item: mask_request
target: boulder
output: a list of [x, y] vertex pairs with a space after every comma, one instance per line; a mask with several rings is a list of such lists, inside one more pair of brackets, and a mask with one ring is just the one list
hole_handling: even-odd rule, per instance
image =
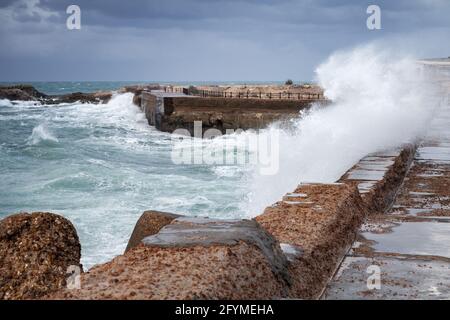
[[63, 217], [52, 213], [34, 212], [36, 213], [21, 213], [12, 215], [0, 220], [0, 299], [35, 299], [66, 286], [67, 268], [73, 266], [81, 268], [80, 262], [81, 248], [76, 231], [72, 223]]
[[143, 213], [137, 222], [130, 238], [127, 246], [125, 252], [136, 246], [141, 243], [142, 239], [148, 236], [153, 235], [157, 233], [166, 225], [170, 223], [175, 219], [181, 216], [179, 215], [169, 213], [150, 210]]
[[52, 97], [55, 98], [50, 101], [45, 101], [48, 103], [52, 103], [56, 104], [61, 103], [72, 103], [76, 102], [85, 103], [105, 103], [110, 100], [112, 96], [112, 92], [100, 92], [88, 93], [77, 92], [73, 93], [67, 94]]

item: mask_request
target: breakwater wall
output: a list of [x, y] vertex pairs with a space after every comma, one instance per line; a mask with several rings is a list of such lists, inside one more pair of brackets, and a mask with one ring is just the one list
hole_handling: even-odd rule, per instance
[[187, 95], [180, 93], [170, 93], [162, 91], [154, 91], [148, 92], [144, 91], [135, 96], [134, 102], [144, 112], [149, 124], [164, 132], [172, 132], [177, 129], [185, 129], [194, 135], [194, 121], [202, 121], [203, 132], [211, 128], [217, 129], [224, 133], [228, 130], [242, 129], [242, 130], [263, 128], [273, 122], [286, 120], [297, 116], [301, 110], [309, 108], [313, 102], [327, 103], [327, 100], [319, 100], [307, 99], [303, 100], [283, 99], [248, 99], [217, 97], [202, 97]]
[[43, 298], [50, 299], [265, 299], [296, 298], [315, 299], [320, 297], [357, 236], [357, 232], [364, 220], [385, 210], [391, 206], [392, 194], [397, 192], [409, 167], [415, 147], [408, 145], [398, 149], [369, 155], [361, 160], [335, 183], [311, 183], [301, 184], [254, 219], [221, 220], [196, 217], [188, 217], [153, 211], [145, 212], [136, 225], [125, 253], [104, 264], [96, 266], [81, 275], [81, 284], [79, 289], [67, 289], [61, 286]]

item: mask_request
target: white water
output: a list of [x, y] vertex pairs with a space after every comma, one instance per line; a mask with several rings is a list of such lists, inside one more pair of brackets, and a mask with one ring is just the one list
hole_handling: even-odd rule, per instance
[[46, 124], [42, 123], [35, 127], [34, 126], [32, 133], [28, 139], [29, 144], [34, 145], [44, 142], [59, 142], [59, 141], [49, 130]]
[[264, 176], [253, 170], [249, 198], [246, 210], [251, 217], [262, 213], [265, 207], [279, 200], [286, 192], [293, 191], [300, 182], [335, 182], [340, 176], [360, 159], [370, 153], [399, 146], [403, 143], [412, 141], [423, 134], [437, 104], [434, 89], [413, 58], [396, 57], [390, 52], [383, 51], [373, 46], [367, 46], [334, 54], [316, 69], [318, 83], [325, 89], [325, 94], [334, 103], [324, 108], [316, 107], [294, 123], [294, 130], [281, 130], [274, 126], [260, 134], [270, 134], [275, 130], [280, 130], [280, 169], [275, 176]]

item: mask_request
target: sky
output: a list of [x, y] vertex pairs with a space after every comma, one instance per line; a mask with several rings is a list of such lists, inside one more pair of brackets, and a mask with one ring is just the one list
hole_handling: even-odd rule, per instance
[[[298, 81], [314, 81], [314, 69], [334, 52], [371, 42], [419, 58], [450, 57], [450, 0], [398, 0], [394, 1], [332, 0], [129, 0], [0, 0], [0, 81], [233, 81], [282, 81], [289, 78]], [[67, 7], [73, 3], [81, 8], [81, 30], [69, 30], [66, 25]], [[369, 15], [366, 11], [370, 4], [379, 5], [381, 12], [381, 30], [369, 30], [365, 24]]]

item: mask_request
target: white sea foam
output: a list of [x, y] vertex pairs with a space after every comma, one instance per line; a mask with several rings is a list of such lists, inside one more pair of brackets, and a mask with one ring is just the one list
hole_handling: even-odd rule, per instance
[[36, 145], [42, 142], [54, 142], [52, 143], [59, 142], [59, 141], [51, 132], [48, 128], [46, 124], [43, 123], [33, 128], [32, 133], [27, 139], [29, 144], [32, 145]]
[[289, 130], [281, 130], [275, 125], [259, 134], [270, 134], [274, 130], [280, 130], [280, 144], [279, 171], [275, 176], [260, 175], [256, 169], [252, 170], [248, 203], [243, 204], [250, 217], [260, 214], [266, 206], [278, 201], [285, 193], [293, 190], [301, 181], [314, 182], [334, 182], [349, 168], [361, 158], [370, 153], [398, 146], [405, 142], [412, 141], [424, 133], [436, 105], [435, 93], [424, 73], [412, 58], [397, 57], [392, 54], [370, 45], [334, 54], [324, 63], [319, 66], [316, 71], [318, 83], [325, 89], [325, 95], [333, 101], [331, 105], [324, 107], [315, 107], [294, 123], [294, 128]]
[[7, 107], [12, 107], [13, 105], [11, 101], [7, 99], [0, 99], [0, 106]]

